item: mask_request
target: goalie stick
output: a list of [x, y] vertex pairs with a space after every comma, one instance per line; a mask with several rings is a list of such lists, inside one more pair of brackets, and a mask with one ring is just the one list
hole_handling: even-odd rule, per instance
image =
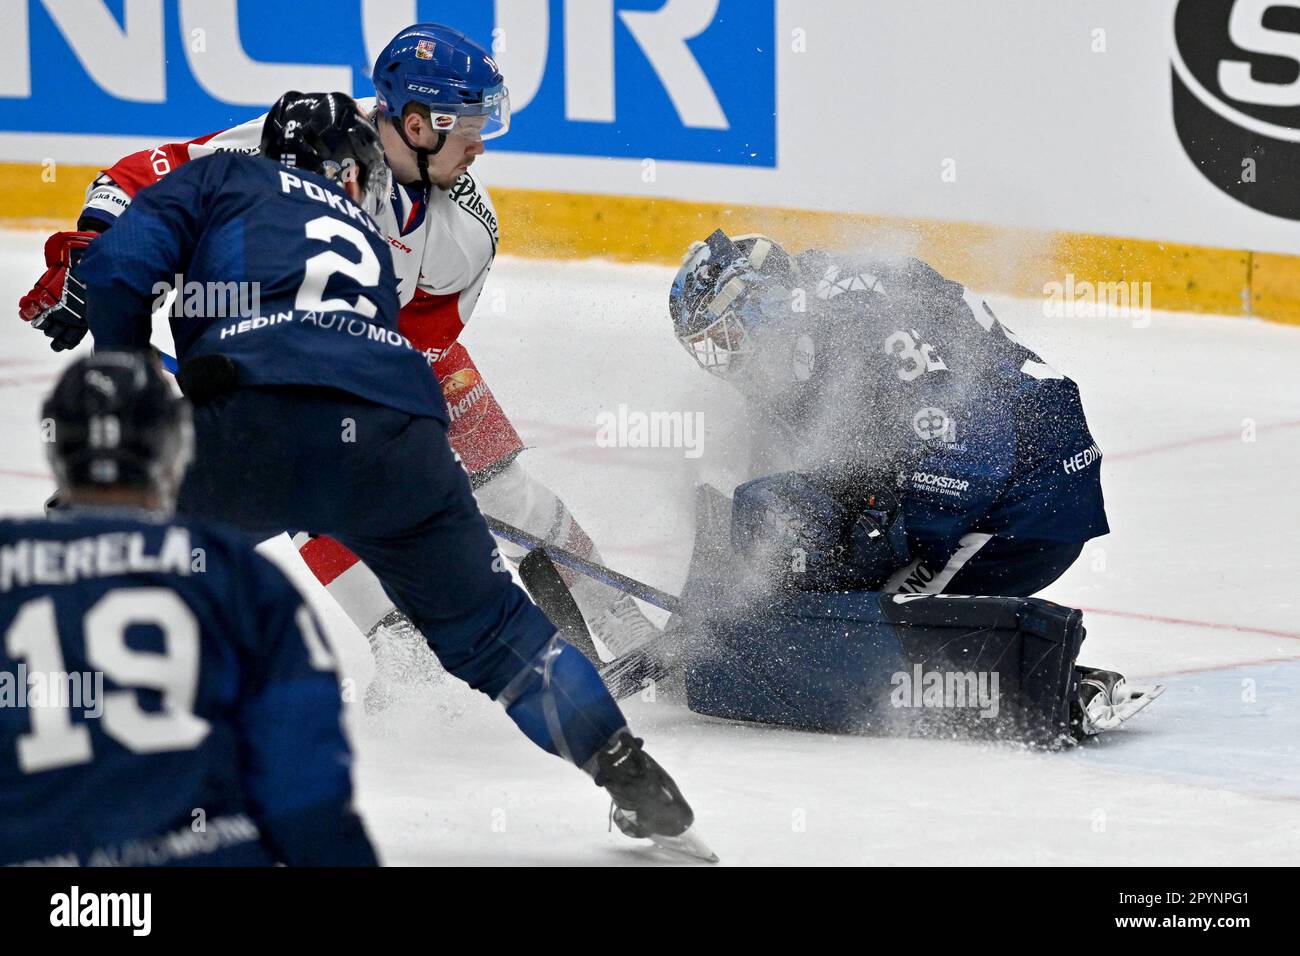
[[[643, 583], [554, 545], [498, 519], [485, 515], [489, 527], [496, 535], [544, 555], [531, 560], [534, 565], [542, 563], [543, 558], [604, 583], [671, 613], [671, 617], [659, 635], [599, 668], [600, 673], [612, 695], [620, 700], [639, 692], [649, 683], [658, 683], [668, 676], [688, 627], [686, 605], [680, 597]], [[696, 487], [695, 514], [696, 535], [691, 557], [688, 582], [699, 567], [720, 559], [725, 560], [722, 542], [726, 541], [730, 521], [731, 499], [718, 489], [705, 482]], [[560, 627], [560, 621], [569, 622], [569, 628], [579, 627], [585, 636], [587, 629], [568, 589], [557, 576], [548, 583], [539, 582], [538, 591], [528, 587], [541, 609]]]
[[491, 516], [484, 515], [490, 530], [500, 537], [529, 549], [530, 553], [541, 550], [555, 563], [604, 583], [662, 609], [675, 613], [680, 610], [681, 602], [677, 596], [626, 576], [560, 547], [548, 543], [543, 539]]

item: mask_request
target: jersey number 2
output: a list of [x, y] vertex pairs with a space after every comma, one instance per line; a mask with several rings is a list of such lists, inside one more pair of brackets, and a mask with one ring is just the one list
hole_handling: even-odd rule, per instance
[[354, 304], [342, 298], [323, 299], [323, 294], [329, 279], [336, 273], [348, 276], [367, 289], [378, 286], [381, 273], [380, 262], [359, 229], [333, 217], [322, 216], [305, 223], [307, 238], [329, 243], [334, 238], [342, 239], [357, 249], [361, 259], [355, 262], [332, 250], [318, 253], [306, 259], [304, 277], [295, 299], [295, 309], [316, 312], [353, 312], [372, 320], [377, 315], [378, 307], [363, 294], [358, 296]]

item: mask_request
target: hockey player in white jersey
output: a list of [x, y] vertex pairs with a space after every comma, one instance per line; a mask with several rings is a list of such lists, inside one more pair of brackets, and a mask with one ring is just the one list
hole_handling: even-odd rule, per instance
[[[564, 503], [517, 462], [523, 443], [458, 338], [481, 293], [496, 252], [499, 226], [489, 194], [469, 171], [487, 141], [508, 131], [509, 100], [503, 77], [488, 52], [458, 31], [426, 22], [402, 30], [380, 54], [373, 69], [376, 99], [359, 101], [379, 128], [389, 171], [389, 188], [370, 211], [386, 234], [399, 284], [400, 331], [425, 354], [443, 389], [451, 418], [450, 440], [468, 472], [482, 511], [566, 549], [600, 560], [595, 547]], [[261, 116], [229, 129], [131, 154], [107, 169], [91, 185], [76, 231], [55, 233], [45, 244], [47, 271], [20, 304], [20, 314], [28, 322], [58, 302], [69, 260], [114, 222], [138, 192], [190, 160], [221, 151], [257, 152], [264, 120]], [[410, 660], [425, 656], [421, 643], [371, 574], [346, 548], [331, 539], [298, 537], [301, 556], [375, 647], [379, 671], [366, 700], [371, 707], [382, 706]], [[571, 581], [577, 603], [598, 641], [611, 656], [622, 655], [657, 632], [630, 597], [586, 578]], [[48, 318], [42, 321], [55, 349], [70, 348], [81, 338]], [[503, 543], [505, 555], [517, 560], [523, 551]]]

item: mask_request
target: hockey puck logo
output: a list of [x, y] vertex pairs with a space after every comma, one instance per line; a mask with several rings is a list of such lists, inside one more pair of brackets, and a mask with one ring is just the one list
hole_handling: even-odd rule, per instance
[[1300, 0], [1180, 0], [1175, 13], [1175, 46], [1172, 65], [1173, 109], [1176, 131], [1189, 158], [1212, 184], [1239, 202], [1271, 215], [1300, 220], [1300, 61]]

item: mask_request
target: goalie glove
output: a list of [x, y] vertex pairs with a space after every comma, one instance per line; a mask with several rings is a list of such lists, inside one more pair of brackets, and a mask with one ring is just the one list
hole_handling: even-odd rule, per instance
[[748, 481], [736, 489], [732, 505], [731, 538], [733, 551], [778, 587], [801, 591], [875, 590], [911, 557], [901, 505], [884, 478], [836, 479], [810, 474], [788, 472]]
[[50, 347], [55, 351], [70, 350], [81, 342], [88, 330], [85, 318], [85, 287], [73, 273], [74, 267], [89, 244], [99, 233], [89, 231], [59, 232], [49, 237], [45, 245], [46, 270], [29, 293], [21, 298], [19, 304], [19, 316], [51, 339]]

